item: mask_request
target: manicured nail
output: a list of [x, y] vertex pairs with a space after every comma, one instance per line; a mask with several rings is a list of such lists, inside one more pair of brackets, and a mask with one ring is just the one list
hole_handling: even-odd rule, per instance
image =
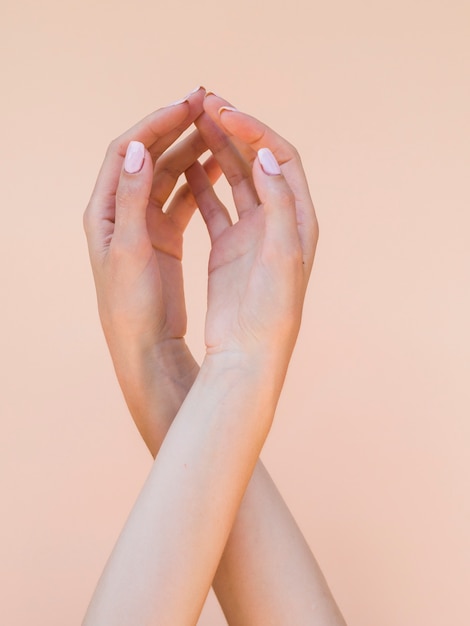
[[144, 146], [141, 142], [137, 141], [131, 141], [128, 146], [125, 159], [124, 166], [125, 172], [133, 174], [139, 172], [142, 168], [144, 162], [145, 154], [145, 150]]
[[265, 174], [272, 176], [281, 174], [281, 169], [276, 159], [271, 151], [267, 148], [261, 148], [258, 152], [258, 158], [262, 168]]
[[220, 98], [220, 96], [216, 93], [210, 90], [208, 91], [206, 91], [206, 97], [212, 95]]
[[238, 109], [234, 108], [236, 107], [228, 106], [222, 106], [218, 111], [219, 115], [221, 115], [221, 113], [225, 111], [234, 112], [238, 112]]
[[190, 92], [183, 98], [174, 102], [167, 106], [174, 106], [187, 102], [191, 95], [197, 93], [200, 89], [204, 89], [201, 85], [196, 88]]

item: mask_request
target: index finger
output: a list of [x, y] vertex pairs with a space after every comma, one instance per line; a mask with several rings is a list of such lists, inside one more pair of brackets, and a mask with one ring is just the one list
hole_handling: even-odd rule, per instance
[[255, 154], [260, 148], [268, 147], [275, 156], [280, 166], [299, 157], [295, 147], [265, 124], [253, 117], [235, 108], [227, 101], [214, 93], [208, 92], [204, 101], [204, 109], [216, 123], [233, 135], [250, 146]]
[[217, 123], [230, 135], [249, 146], [255, 153], [262, 148], [269, 148], [274, 155], [295, 198], [296, 214], [299, 234], [304, 250], [310, 249], [312, 241], [314, 250], [318, 236], [318, 224], [307, 181], [298, 152], [295, 147], [265, 124], [255, 118], [232, 107], [222, 98], [209, 92], [204, 101], [204, 108], [213, 120]]
[[232, 190], [234, 200], [238, 215], [241, 216], [258, 206], [259, 200], [253, 183], [250, 162], [243, 157], [234, 145], [232, 141], [222, 129], [211, 119], [207, 113], [203, 113], [196, 121], [195, 123], [204, 140], [219, 164]]
[[274, 155], [282, 170], [284, 175], [296, 198], [297, 202], [303, 204], [311, 202], [311, 213], [315, 216], [306, 177], [302, 165], [300, 157], [295, 147], [264, 123], [253, 117], [232, 107], [227, 101], [212, 93], [208, 93], [204, 101], [204, 108], [211, 118], [229, 134], [247, 145], [253, 152], [253, 161], [259, 149], [268, 147]]
[[92, 204], [98, 197], [102, 203], [110, 199], [114, 201], [114, 197], [127, 148], [131, 140], [142, 142], [151, 153], [154, 158], [160, 154], [180, 136], [201, 113], [204, 93], [203, 88], [199, 88], [184, 99], [171, 105], [161, 108], [147, 116], [113, 141], [109, 146], [91, 197], [90, 204]]

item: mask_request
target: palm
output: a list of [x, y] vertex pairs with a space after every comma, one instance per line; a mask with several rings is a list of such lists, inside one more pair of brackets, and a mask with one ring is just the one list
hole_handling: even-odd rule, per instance
[[262, 331], [264, 324], [264, 314], [259, 313], [270, 309], [274, 303], [270, 301], [270, 289], [271, 279], [269, 269], [263, 260], [265, 250], [264, 217], [262, 210], [255, 210], [246, 215], [235, 224], [227, 229], [214, 241], [209, 263], [208, 308], [206, 322], [206, 344], [208, 349], [235, 349], [240, 342], [256, 338]]

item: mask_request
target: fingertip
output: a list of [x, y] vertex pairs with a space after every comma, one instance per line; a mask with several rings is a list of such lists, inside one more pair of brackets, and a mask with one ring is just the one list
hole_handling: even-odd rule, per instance
[[227, 100], [218, 94], [211, 90], [206, 90], [205, 97], [205, 101], [213, 103], [215, 98], [227, 104], [229, 104]]
[[218, 114], [221, 115], [222, 115], [223, 112], [238, 112], [240, 111], [236, 108], [231, 106], [226, 106], [224, 105], [218, 109]]
[[226, 99], [211, 91], [207, 91], [204, 98], [203, 103], [204, 108], [209, 114], [216, 122], [220, 123], [220, 117], [221, 109], [227, 108], [227, 110], [233, 109], [230, 102], [226, 100]]
[[217, 109], [217, 117], [221, 125], [225, 128], [227, 128], [227, 122], [230, 127], [230, 121], [234, 120], [234, 119], [238, 121], [238, 118], [232, 114], [237, 113], [242, 113], [234, 107], [226, 105], [223, 105]]
[[175, 101], [166, 106], [169, 107], [173, 107], [178, 106], [185, 103], [188, 103], [191, 97], [198, 93], [202, 90], [205, 96], [206, 92], [205, 88], [201, 85], [199, 85], [194, 89], [192, 90], [182, 98]]

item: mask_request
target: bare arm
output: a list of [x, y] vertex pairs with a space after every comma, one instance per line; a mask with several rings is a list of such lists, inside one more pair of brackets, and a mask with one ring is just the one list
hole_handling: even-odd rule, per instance
[[[147, 606], [147, 600], [156, 609], [160, 593], [169, 602], [170, 595], [158, 572], [161, 565], [166, 575], [173, 569], [177, 578], [182, 574], [180, 567], [183, 561], [187, 566], [187, 575], [200, 581], [199, 586], [170, 588], [180, 590], [196, 612], [200, 610], [202, 591], [210, 582], [256, 459], [268, 429], [284, 374], [267, 400], [263, 400], [268, 367], [259, 362], [255, 371], [265, 371], [258, 382], [254, 383], [252, 370], [249, 383], [232, 362], [228, 371], [236, 377], [224, 392], [217, 374], [218, 389], [226, 399], [244, 397], [249, 406], [238, 405], [231, 399], [229, 416], [221, 417], [217, 410], [211, 416], [210, 408], [199, 414], [207, 399], [198, 381], [183, 407], [163, 446], [144, 490], [126, 528], [107, 569], [90, 610], [99, 612], [106, 603], [106, 590], [116, 584], [126, 585], [126, 579], [119, 578], [121, 558], [127, 572], [134, 571], [127, 561], [137, 536], [147, 538], [141, 545], [143, 553], [149, 557], [149, 590], [153, 600], [145, 595], [144, 584], [132, 610]], [[228, 541], [214, 581], [214, 586], [230, 623], [235, 624], [312, 624], [343, 624], [321, 574], [301, 534], [267, 473], [258, 461]], [[197, 367], [178, 333], [170, 334], [160, 341], [126, 352], [117, 339], [116, 324], [114, 320], [107, 328], [107, 337], [125, 395], [150, 449], [155, 455], [172, 420], [197, 374]], [[172, 524], [165, 526], [189, 549], [188, 560], [166, 541], [163, 554], [174, 555], [166, 562], [157, 544], [150, 550], [151, 539], [146, 533], [168, 522]], [[201, 450], [217, 450], [216, 457], [228, 465], [219, 466], [209, 453], [210, 464], [198, 465]], [[197, 487], [208, 483], [215, 488], [214, 495], [220, 492], [220, 501], [210, 517], [213, 495], [206, 501], [207, 491]], [[179, 503], [173, 517], [161, 519], [158, 512], [165, 511], [165, 497], [175, 504], [175, 493]], [[178, 476], [184, 458], [193, 470], [181, 472], [184, 484], [177, 488], [172, 475]], [[152, 503], [158, 507], [142, 527], [140, 510], [148, 511]], [[210, 383], [214, 370], [203, 366], [204, 390]], [[223, 420], [230, 434], [230, 442], [223, 438], [219, 420]], [[217, 538], [210, 532], [209, 545], [205, 545], [208, 530], [217, 520]], [[191, 623], [176, 614], [167, 623]], [[201, 558], [214, 565], [201, 571], [198, 567]], [[234, 445], [234, 428], [239, 429], [240, 442]], [[197, 187], [202, 177], [193, 174], [193, 184]], [[179, 519], [183, 536], [174, 532]], [[181, 223], [191, 215], [187, 205]], [[203, 528], [198, 530], [197, 520], [205, 519]], [[220, 471], [227, 482], [217, 483]], [[209, 431], [215, 420], [217, 425], [217, 433]], [[218, 405], [222, 398], [211, 397], [211, 401]], [[180, 537], [191, 536], [188, 546]], [[251, 442], [248, 450], [242, 451], [247, 440]], [[254, 434], [251, 430], [255, 418], [257, 427]], [[218, 524], [221, 513], [226, 524]], [[127, 615], [123, 607], [116, 615]]]

